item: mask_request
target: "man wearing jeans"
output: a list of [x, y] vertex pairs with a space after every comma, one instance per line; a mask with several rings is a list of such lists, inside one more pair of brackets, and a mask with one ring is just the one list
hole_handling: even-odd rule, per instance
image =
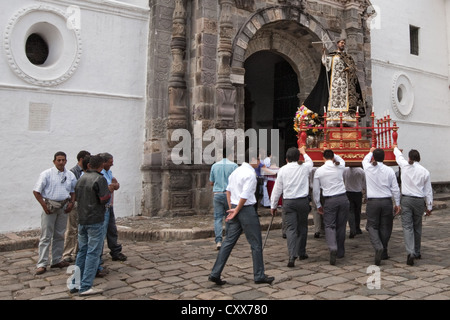
[[222, 244], [223, 236], [223, 222], [226, 215], [226, 211], [229, 209], [227, 201], [226, 190], [228, 183], [228, 178], [233, 171], [239, 166], [227, 158], [226, 150], [223, 148], [223, 159], [213, 164], [210, 171], [210, 183], [213, 187], [214, 199], [213, 198], [214, 212], [214, 223], [215, 241], [217, 250], [219, 250]]
[[78, 291], [81, 296], [96, 294], [103, 291], [99, 289], [93, 288], [93, 282], [97, 272], [101, 252], [104, 240], [104, 227], [105, 205], [111, 197], [111, 193], [106, 180], [101, 173], [104, 161], [100, 155], [90, 156], [88, 171], [78, 180], [75, 188], [76, 198], [78, 205], [78, 211], [79, 231], [78, 235], [79, 249], [76, 260], [76, 265], [79, 269], [81, 282], [79, 287], [71, 290], [72, 293]]

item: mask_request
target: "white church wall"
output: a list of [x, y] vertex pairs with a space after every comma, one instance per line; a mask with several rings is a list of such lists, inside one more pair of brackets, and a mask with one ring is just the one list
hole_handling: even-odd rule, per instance
[[[381, 117], [388, 113], [397, 123], [399, 127], [399, 135], [398, 144], [405, 154], [411, 149], [417, 149], [421, 154], [421, 164], [428, 168], [431, 173], [433, 182], [450, 182], [450, 170], [442, 164], [450, 157], [450, 149], [443, 147], [442, 143], [450, 138], [450, 118], [449, 85], [448, 19], [444, 0], [435, 1], [407, 0], [392, 1], [384, 0], [370, 0], [377, 10], [376, 22], [373, 26], [371, 34], [372, 58], [372, 79], [373, 99], [376, 117]], [[411, 25], [419, 28], [419, 55], [410, 54], [410, 37], [409, 30]]]
[[[115, 194], [115, 216], [131, 216], [139, 213], [142, 186], [141, 165], [144, 131], [148, 19], [148, 8], [137, 8], [138, 1], [133, 1], [134, 7], [109, 1], [22, 1], [4, 2], [0, 3], [0, 32], [3, 36], [2, 53], [0, 60], [0, 130], [1, 134], [0, 147], [2, 154], [0, 165], [3, 181], [0, 185], [0, 232], [17, 231], [40, 227], [41, 208], [31, 193], [41, 171], [52, 167], [53, 154], [59, 150], [66, 152], [68, 159], [66, 168], [70, 170], [76, 163], [76, 154], [84, 149], [92, 153], [109, 152], [114, 156], [114, 165], [111, 169], [122, 186]], [[22, 60], [19, 53], [8, 50], [8, 45], [21, 46], [17, 39], [6, 40], [6, 36], [19, 36], [30, 28], [26, 23], [33, 23], [34, 9], [57, 20], [59, 12], [65, 12], [74, 4], [80, 11], [79, 39], [81, 45], [73, 50], [74, 62], [79, 55], [79, 60], [71, 74], [58, 78], [58, 84], [47, 84], [46, 72], [39, 73], [43, 67], [37, 67]], [[32, 73], [37, 70], [38, 82], [29, 79], [13, 70], [16, 65]], [[59, 58], [46, 69], [50, 78], [57, 68], [65, 69]], [[69, 32], [59, 25], [55, 21], [55, 27], [60, 29], [63, 41], [70, 41]], [[17, 19], [13, 19], [19, 11], [34, 8]]]

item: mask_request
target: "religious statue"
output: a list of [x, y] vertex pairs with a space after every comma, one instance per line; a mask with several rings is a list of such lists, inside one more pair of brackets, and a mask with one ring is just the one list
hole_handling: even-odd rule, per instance
[[330, 126], [340, 126], [340, 113], [342, 112], [343, 117], [342, 121], [344, 126], [348, 126], [352, 127], [356, 125], [356, 112], [358, 112], [360, 117], [366, 116], [365, 105], [356, 72], [356, 66], [352, 57], [345, 52], [346, 39], [339, 39], [337, 42], [337, 51], [326, 54], [325, 48], [323, 49], [322, 64], [320, 75], [318, 80], [315, 86], [303, 104], [305, 107], [322, 116], [327, 109], [327, 124]]

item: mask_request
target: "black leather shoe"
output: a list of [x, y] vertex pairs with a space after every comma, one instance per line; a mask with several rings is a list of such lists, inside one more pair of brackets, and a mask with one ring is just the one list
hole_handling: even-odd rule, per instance
[[125, 261], [127, 260], [127, 256], [126, 256], [122, 253], [117, 254], [119, 255], [113, 256], [112, 255], [112, 260], [115, 261]]
[[72, 290], [71, 288], [69, 292], [72, 294], [80, 292], [78, 291], [80, 290], [76, 288], [72, 288]]
[[288, 261], [287, 267], [291, 268], [295, 266], [295, 258], [289, 258], [289, 263]]
[[320, 238], [320, 234], [321, 233], [318, 232], [314, 233], [314, 238]]
[[220, 276], [219, 278], [211, 276], [209, 276], [208, 280], [215, 283], [215, 284], [219, 285], [223, 285], [227, 283], [226, 281], [220, 279]]
[[334, 250], [330, 252], [330, 265], [335, 265], [336, 263], [337, 251], [334, 251]]
[[356, 233], [351, 232], [349, 235], [349, 237], [350, 239], [355, 238]]
[[383, 249], [379, 249], [375, 251], [375, 265], [379, 266], [381, 262], [383, 251]]
[[413, 266], [414, 264], [414, 255], [408, 254], [407, 259], [407, 265]]
[[302, 254], [299, 258], [299, 260], [304, 260], [310, 257], [306, 254], [303, 255]]
[[266, 277], [260, 280], [256, 281], [255, 280], [255, 284], [265, 284], [263, 283], [271, 284], [274, 280], [275, 278], [274, 277], [264, 276]]

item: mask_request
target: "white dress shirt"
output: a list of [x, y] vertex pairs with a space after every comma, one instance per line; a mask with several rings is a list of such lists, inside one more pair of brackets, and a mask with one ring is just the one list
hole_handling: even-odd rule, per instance
[[373, 154], [371, 151], [365, 157], [362, 162], [364, 171], [366, 175], [367, 198], [388, 198], [393, 196], [396, 204], [398, 207], [400, 204], [400, 192], [397, 181], [395, 173], [393, 169], [379, 162], [374, 167], [371, 162]]
[[361, 192], [366, 189], [365, 175], [364, 170], [360, 167], [346, 167], [343, 176], [346, 189], [346, 191], [353, 192]]
[[252, 205], [256, 203], [255, 193], [257, 184], [256, 175], [255, 169], [249, 164], [245, 162], [243, 162], [240, 167], [234, 170], [229, 177], [227, 189], [225, 189], [231, 193], [231, 204], [238, 205], [241, 198], [246, 199], [245, 206]]
[[278, 201], [281, 195], [283, 195], [283, 199], [293, 199], [305, 197], [309, 194], [309, 176], [314, 163], [307, 154], [304, 154], [304, 162], [301, 166], [295, 161], [287, 164], [279, 169], [271, 195], [271, 209], [276, 209], [278, 205]]
[[64, 168], [63, 172], [59, 171], [55, 166], [51, 168], [46, 170], [41, 173], [38, 180], [35, 185], [33, 191], [39, 192], [43, 198], [56, 201], [62, 201], [70, 197], [70, 193], [75, 193], [74, 189], [77, 182], [75, 175], [71, 171]]
[[401, 169], [401, 186], [402, 194], [406, 196], [410, 196], [417, 197], [426, 198], [426, 204], [428, 210], [432, 210], [433, 198], [433, 194], [430, 175], [429, 171], [417, 162], [415, 162], [411, 165], [404, 157], [401, 151], [396, 147], [394, 150], [394, 154], [396, 157], [396, 161]]
[[320, 200], [320, 189], [322, 189], [322, 193], [324, 197], [334, 196], [346, 193], [346, 191], [343, 179], [343, 175], [345, 168], [345, 161], [339, 156], [335, 154], [334, 156], [334, 160], [339, 162], [339, 165], [335, 165], [332, 160], [326, 160], [324, 164], [319, 168], [315, 172], [313, 182], [313, 194], [315, 203], [318, 208], [322, 207]]

